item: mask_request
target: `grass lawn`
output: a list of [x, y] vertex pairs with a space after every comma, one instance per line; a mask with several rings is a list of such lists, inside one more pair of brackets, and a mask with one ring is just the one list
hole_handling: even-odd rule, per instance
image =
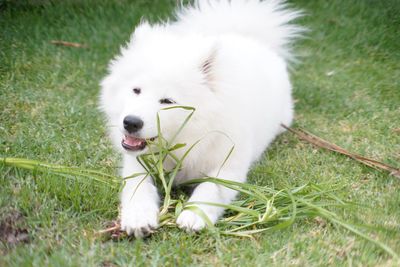
[[[0, 156], [31, 158], [64, 165], [86, 167], [110, 173], [117, 173], [119, 159], [106, 137], [101, 114], [97, 109], [99, 81], [105, 73], [107, 63], [129, 37], [135, 25], [142, 16], [155, 20], [167, 17], [176, 2], [172, 0], [102, 1], [22, 1], [0, 0]], [[0, 165], [0, 266], [130, 266], [147, 265], [185, 266], [190, 265], [211, 266], [327, 266], [399, 266], [400, 263], [371, 243], [353, 235], [344, 229], [320, 220], [300, 220], [288, 229], [257, 235], [253, 240], [228, 237], [215, 238], [212, 233], [205, 231], [197, 235], [191, 235], [174, 228], [163, 228], [147, 240], [103, 241], [94, 237], [93, 232], [105, 227], [105, 223], [117, 217], [118, 191], [89, 181], [83, 182], [59, 179], [46, 174], [34, 174]], [[293, 69], [292, 74], [296, 104], [296, 126], [300, 126], [345, 148], [388, 163], [400, 168], [400, 6], [397, 0], [355, 0], [319, 1], [295, 0], [294, 6], [304, 9], [308, 15], [299, 21], [311, 30], [307, 38], [297, 43], [296, 50], [302, 62]], [[387, 231], [365, 230], [369, 235], [400, 253], [400, 180], [383, 172], [373, 170], [342, 156], [317, 149], [287, 133], [278, 138], [251, 172], [249, 179], [254, 183], [282, 188], [286, 188], [304, 184], [310, 181], [340, 188], [337, 192], [338, 197], [362, 204], [354, 209], [336, 210], [347, 222], [386, 227]], [[87, 44], [88, 48], [61, 47], [51, 44], [50, 40], [62, 40]], [[7, 227], [12, 229], [23, 242], [5, 242], [3, 231]]]

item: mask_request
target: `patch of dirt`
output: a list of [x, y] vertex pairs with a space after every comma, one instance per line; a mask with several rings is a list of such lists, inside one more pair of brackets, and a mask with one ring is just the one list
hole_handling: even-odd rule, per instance
[[28, 230], [20, 226], [24, 223], [24, 217], [20, 212], [16, 211], [12, 211], [2, 218], [0, 222], [0, 242], [4, 243], [4, 244], [13, 246], [19, 243], [28, 243], [29, 239]]

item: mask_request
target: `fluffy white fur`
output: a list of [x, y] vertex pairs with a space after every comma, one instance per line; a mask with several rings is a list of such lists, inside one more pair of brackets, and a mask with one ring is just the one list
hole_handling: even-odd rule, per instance
[[[132, 115], [140, 117], [144, 122], [143, 129], [136, 135], [144, 139], [157, 136], [156, 113], [169, 105], [160, 104], [159, 99], [172, 98], [176, 104], [195, 107], [196, 112], [176, 141], [182, 143], [191, 144], [205, 136], [185, 160], [184, 168], [177, 178], [177, 182], [206, 175], [215, 177], [233, 142], [236, 148], [220, 172], [218, 177], [244, 182], [251, 164], [258, 159], [269, 144], [282, 130], [280, 123], [289, 125], [293, 117], [293, 105], [289, 78], [286, 62], [290, 57], [288, 46], [291, 39], [299, 34], [300, 29], [288, 23], [299, 16], [299, 12], [287, 9], [280, 0], [216, 0], [204, 1], [198, 0], [191, 6], [181, 8], [177, 13], [175, 22], [151, 25], [143, 21], [135, 30], [130, 41], [110, 64], [109, 73], [101, 83], [101, 107], [107, 117], [112, 141], [123, 154], [123, 176], [141, 173], [143, 169], [136, 159], [139, 152], [125, 151], [121, 146], [121, 140], [126, 133], [122, 123], [125, 116]], [[138, 237], [148, 234], [158, 224], [159, 197], [151, 178], [147, 178], [133, 194], [142, 176], [128, 180], [121, 195], [121, 225], [123, 230]], [[235, 198], [236, 192], [211, 183], [202, 183], [196, 187], [189, 201], [201, 201], [228, 204]], [[176, 109], [161, 112], [161, 123], [163, 135], [168, 139], [175, 133], [188, 111]], [[205, 227], [205, 222], [196, 214], [188, 210], [182, 212], [176, 222], [182, 228], [196, 231]], [[223, 213], [223, 209], [215, 206], [198, 205], [214, 224]], [[132, 92], [132, 88], [141, 88], [142, 93], [138, 95]], [[221, 132], [229, 136], [231, 140], [227, 138]]]

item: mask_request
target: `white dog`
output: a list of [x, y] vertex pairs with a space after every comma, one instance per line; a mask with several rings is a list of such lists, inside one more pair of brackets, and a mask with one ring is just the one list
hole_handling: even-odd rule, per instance
[[[190, 144], [203, 138], [185, 160], [183, 169], [177, 178], [177, 182], [211, 175], [244, 183], [251, 164], [257, 160], [272, 140], [282, 131], [281, 123], [289, 125], [293, 117], [293, 107], [290, 82], [286, 62], [290, 56], [288, 44], [302, 29], [289, 23], [301, 14], [297, 11], [288, 10], [283, 2], [278, 0], [198, 0], [192, 6], [180, 8], [175, 22], [151, 25], [143, 21], [135, 30], [130, 41], [110, 64], [109, 73], [101, 83], [101, 107], [107, 116], [112, 142], [123, 151], [123, 177], [145, 172], [135, 157], [146, 150], [146, 140], [157, 138], [156, 114], [163, 108], [175, 105], [191, 106], [197, 110], [175, 142]], [[147, 178], [138, 186], [143, 177], [128, 179], [121, 195], [121, 226], [123, 230], [138, 237], [146, 236], [158, 225], [159, 196], [151, 178]], [[237, 192], [212, 183], [204, 182], [195, 187], [189, 201], [229, 203], [235, 198]], [[188, 113], [180, 108], [167, 111], [161, 111], [161, 131], [167, 140], [176, 132]], [[192, 211], [184, 210], [177, 219], [178, 226], [187, 230], [198, 231], [206, 225], [202, 218]], [[209, 205], [197, 205], [214, 224], [223, 213], [223, 208]], [[234, 142], [235, 148], [225, 165], [218, 171]]]

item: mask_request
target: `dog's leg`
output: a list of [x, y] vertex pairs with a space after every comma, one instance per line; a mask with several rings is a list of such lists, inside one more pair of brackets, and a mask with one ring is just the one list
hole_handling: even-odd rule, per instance
[[[208, 202], [224, 204], [228, 204], [233, 201], [237, 194], [237, 191], [209, 182], [205, 182], [198, 185], [193, 192], [193, 193], [188, 202]], [[177, 223], [179, 227], [188, 231], [198, 231], [205, 227], [206, 225], [205, 221], [197, 214], [190, 210], [184, 210], [177, 219]], [[225, 210], [223, 208], [215, 206], [203, 204], [196, 204], [195, 206], [201, 209], [211, 222], [214, 225]], [[242, 170], [231, 170], [221, 171], [219, 175], [220, 178], [230, 180], [241, 182], [245, 181], [248, 169], [247, 168]]]
[[[127, 179], [121, 194], [121, 229], [129, 234], [139, 238], [144, 237], [152, 233], [152, 230], [156, 228], [158, 224], [159, 198], [156, 187], [154, 185], [151, 177], [145, 177], [144, 174], [136, 177]], [[122, 174], [125, 178], [126, 177], [139, 173], [144, 173], [145, 171], [134, 156], [126, 155], [125, 154], [123, 163], [124, 163]]]

